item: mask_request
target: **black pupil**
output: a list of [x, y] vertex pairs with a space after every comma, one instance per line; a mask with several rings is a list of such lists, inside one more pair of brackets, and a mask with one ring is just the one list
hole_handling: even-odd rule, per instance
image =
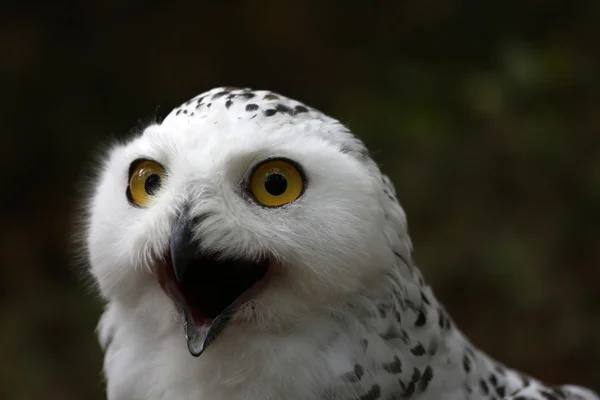
[[160, 176], [156, 174], [151, 174], [146, 180], [144, 186], [145, 190], [148, 195], [153, 195], [157, 192], [160, 187], [161, 183], [161, 178]]
[[287, 182], [286, 178], [282, 175], [277, 173], [275, 173], [268, 176], [265, 181], [265, 188], [269, 194], [274, 196], [278, 196], [282, 194], [286, 191], [287, 187]]

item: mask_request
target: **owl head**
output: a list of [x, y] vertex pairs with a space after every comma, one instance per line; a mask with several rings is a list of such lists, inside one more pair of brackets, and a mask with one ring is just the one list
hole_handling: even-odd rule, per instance
[[120, 305], [143, 330], [169, 333], [174, 325], [182, 324], [191, 355], [198, 356], [230, 325], [276, 331], [302, 322], [305, 317], [345, 311], [360, 294], [376, 288], [400, 254], [408, 256], [410, 246], [403, 211], [396, 203], [394, 189], [369, 156], [364, 144], [339, 122], [306, 105], [271, 92], [243, 89], [217, 88], [197, 96], [172, 111], [162, 122], [151, 124], [130, 139], [111, 147], [93, 184], [94, 189], [87, 208], [85, 240], [91, 273], [103, 298]]

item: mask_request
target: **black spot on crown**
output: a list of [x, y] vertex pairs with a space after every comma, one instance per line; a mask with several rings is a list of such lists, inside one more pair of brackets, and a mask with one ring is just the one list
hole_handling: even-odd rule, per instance
[[268, 109], [264, 111], [264, 115], [268, 117], [271, 116], [275, 115], [277, 112], [277, 110], [275, 109]]
[[290, 115], [294, 115], [293, 111], [290, 107], [286, 106], [283, 104], [279, 104], [276, 106], [276, 110], [279, 112], [284, 113]]
[[232, 100], [227, 100], [225, 104], [225, 106], [228, 110], [230, 108], [232, 104]]
[[218, 99], [219, 98], [229, 93], [229, 91], [221, 91], [216, 93], [212, 96], [212, 100]]
[[256, 104], [252, 103], [246, 105], [245, 110], [249, 112], [257, 110], [260, 107]]
[[297, 105], [294, 109], [294, 114], [296, 114], [308, 112], [308, 108], [304, 106], [300, 105]]

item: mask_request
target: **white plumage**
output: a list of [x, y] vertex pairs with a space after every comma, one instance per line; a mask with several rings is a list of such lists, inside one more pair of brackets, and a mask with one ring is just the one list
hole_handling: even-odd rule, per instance
[[161, 123], [150, 125], [131, 140], [113, 147], [104, 163], [88, 207], [86, 240], [91, 272], [107, 305], [99, 325], [99, 339], [106, 354], [104, 368], [109, 400], [142, 399], [248, 400], [277, 399], [421, 399], [565, 399], [598, 400], [589, 390], [571, 387], [550, 387], [500, 365], [469, 344], [439, 304], [412, 259], [404, 212], [397, 202], [393, 186], [371, 159], [363, 143], [339, 122], [299, 102], [265, 91], [219, 87], [196, 97], [170, 113]]

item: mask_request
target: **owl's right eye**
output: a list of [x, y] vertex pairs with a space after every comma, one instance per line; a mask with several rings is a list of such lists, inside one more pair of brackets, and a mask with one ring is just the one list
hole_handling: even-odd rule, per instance
[[156, 162], [149, 160], [140, 160], [134, 162], [130, 169], [130, 176], [129, 185], [127, 189], [127, 197], [132, 204], [139, 207], [147, 207], [151, 201], [153, 196], [157, 194], [161, 188], [166, 175], [163, 167]]

